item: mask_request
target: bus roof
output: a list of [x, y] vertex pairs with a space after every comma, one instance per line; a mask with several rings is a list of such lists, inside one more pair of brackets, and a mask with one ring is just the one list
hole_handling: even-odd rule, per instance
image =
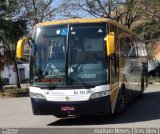
[[47, 26], [54, 25], [67, 24], [82, 23], [97, 23], [102, 22], [106, 22], [109, 20], [106, 18], [78, 18], [76, 19], [72, 19], [60, 20], [56, 20], [48, 22], [45, 22], [39, 23], [35, 26]]
[[105, 22], [106, 24], [106, 22], [117, 25], [117, 26], [122, 28], [138, 37], [140, 39], [144, 41], [144, 39], [136, 34], [136, 33], [133, 32], [125, 26], [121, 24], [114, 20], [107, 18], [78, 18], [74, 19], [73, 17], [73, 19], [57, 20], [46, 22], [39, 23], [35, 26], [47, 26], [58, 25], [69, 24], [73, 24], [88, 23], [100, 23]]

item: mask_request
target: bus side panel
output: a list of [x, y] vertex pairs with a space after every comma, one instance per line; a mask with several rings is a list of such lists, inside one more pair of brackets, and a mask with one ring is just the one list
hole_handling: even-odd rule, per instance
[[114, 32], [115, 38], [115, 54], [110, 56], [109, 59], [110, 57], [109, 67], [110, 65], [109, 69], [110, 67], [110, 81], [111, 97], [111, 109], [113, 114], [114, 112], [115, 107], [118, 94], [119, 90], [119, 51], [118, 36], [118, 29], [116, 24], [108, 23], [108, 32]]
[[144, 53], [144, 46], [142, 41], [138, 39], [134, 35], [127, 33], [121, 29], [121, 34], [119, 35], [120, 53], [120, 83], [124, 83], [127, 91], [128, 100], [130, 101], [131, 100], [135, 97], [140, 94], [141, 90], [141, 85], [143, 77], [144, 67], [143, 67], [146, 61], [144, 61], [146, 53], [145, 51]]

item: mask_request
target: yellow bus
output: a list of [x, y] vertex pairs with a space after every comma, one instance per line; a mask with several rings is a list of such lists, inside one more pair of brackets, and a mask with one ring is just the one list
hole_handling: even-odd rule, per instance
[[132, 32], [124, 26], [112, 20], [104, 18], [89, 19], [85, 18], [81, 19], [56, 20], [51, 22], [45, 22], [37, 24], [34, 29], [33, 35], [19, 40], [17, 44], [17, 56], [19, 59], [23, 58], [24, 44], [29, 41], [31, 44], [31, 49], [29, 62], [30, 64], [30, 92], [33, 114], [38, 115], [53, 115], [57, 117], [64, 117], [70, 115], [103, 115], [117, 113], [123, 113], [130, 101], [137, 96], [142, 97], [143, 93], [147, 86], [147, 55], [145, 47], [145, 43], [143, 39]]

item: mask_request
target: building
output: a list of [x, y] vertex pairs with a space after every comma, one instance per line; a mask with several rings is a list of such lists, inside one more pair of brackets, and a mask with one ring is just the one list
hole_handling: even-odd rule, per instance
[[[14, 65], [10, 65], [12, 64], [4, 66], [4, 69], [0, 71], [0, 77], [4, 78], [3, 79], [4, 85], [12, 84], [16, 84], [16, 75]], [[21, 83], [22, 83], [26, 81], [27, 80], [29, 80], [29, 63], [25, 62], [18, 62], [17, 67], [18, 65], [19, 77]], [[24, 47], [26, 48], [25, 51], [25, 58], [28, 58], [29, 57], [29, 48], [28, 46]], [[3, 57], [4, 51], [2, 47], [2, 44], [0, 44], [0, 53]], [[0, 59], [0, 60], [4, 60], [2, 59]], [[26, 53], [27, 51], [28, 53]]]
[[[11, 84], [16, 84], [16, 76], [15, 69], [13, 65], [8, 65], [6, 66], [5, 66], [3, 71], [0, 72], [0, 73], [4, 80], [4, 84], [6, 85]], [[23, 82], [28, 79], [29, 79], [29, 65], [28, 63], [24, 63], [22, 64], [18, 64], [19, 77], [21, 82]]]

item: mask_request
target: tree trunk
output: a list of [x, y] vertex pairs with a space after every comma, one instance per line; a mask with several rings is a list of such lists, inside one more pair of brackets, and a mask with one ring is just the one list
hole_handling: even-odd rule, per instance
[[3, 86], [0, 82], [0, 92], [3, 92]]
[[3, 92], [3, 83], [0, 82], [0, 92]]
[[0, 75], [0, 92], [3, 92], [3, 78], [1, 77], [1, 73]]
[[22, 89], [21, 88], [19, 77], [19, 74], [18, 67], [16, 62], [15, 57], [13, 57], [14, 67], [16, 75], [16, 85], [18, 89]]

